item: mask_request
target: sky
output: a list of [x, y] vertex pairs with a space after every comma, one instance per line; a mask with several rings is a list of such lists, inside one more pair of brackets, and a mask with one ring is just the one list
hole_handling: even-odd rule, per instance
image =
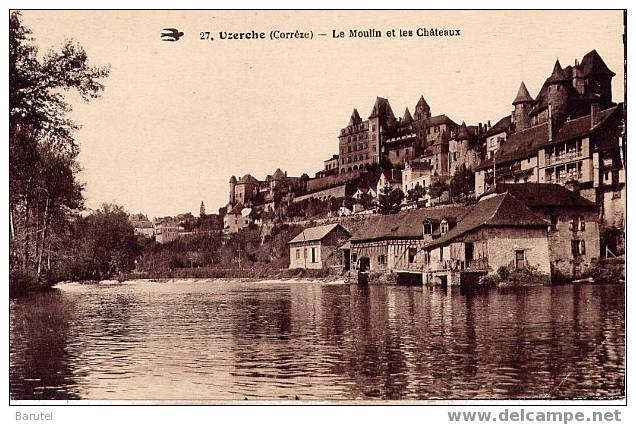
[[[564, 68], [595, 48], [615, 75], [612, 88], [615, 102], [624, 100], [623, 16], [621, 11], [356, 11], [303, 12], [283, 11], [24, 11], [23, 23], [31, 29], [41, 52], [58, 47], [68, 38], [83, 45], [92, 64], [111, 66], [102, 97], [87, 104], [71, 93], [67, 98], [74, 108], [70, 116], [83, 127], [75, 134], [80, 147], [81, 181], [85, 183], [86, 206], [95, 209], [105, 201], [122, 205], [131, 213], [143, 212], [151, 218], [187, 212], [198, 214], [202, 200], [209, 214], [228, 203], [229, 176], [249, 173], [260, 179], [280, 168], [297, 177], [306, 171], [311, 176], [323, 167], [323, 160], [338, 152], [338, 132], [347, 124], [354, 106], [363, 118], [368, 118], [376, 96], [387, 97], [395, 114], [401, 116], [407, 106], [412, 113], [421, 94], [426, 98], [433, 115], [446, 114], [457, 123], [495, 122], [511, 112], [513, 100], [522, 80], [534, 97], [551, 72], [557, 57]], [[244, 32], [254, 30], [268, 35], [271, 30], [314, 32], [314, 39], [262, 40], [219, 40], [219, 31]], [[460, 37], [386, 37], [386, 30], [429, 28], [460, 29]], [[332, 38], [332, 32], [373, 29], [383, 31], [380, 38]], [[177, 42], [161, 41], [161, 29], [175, 27], [186, 34]], [[200, 40], [200, 32], [210, 31], [214, 40]]]

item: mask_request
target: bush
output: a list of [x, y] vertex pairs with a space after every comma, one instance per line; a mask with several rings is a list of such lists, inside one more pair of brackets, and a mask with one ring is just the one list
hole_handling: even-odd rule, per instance
[[498, 275], [494, 274], [489, 274], [480, 278], [479, 283], [480, 286], [496, 286], [500, 281], [500, 279]]
[[590, 277], [594, 278], [594, 281], [606, 283], [617, 283], [625, 279], [625, 265], [623, 257], [616, 257], [618, 258], [604, 259], [593, 259], [589, 272]]
[[504, 266], [500, 266], [497, 271], [497, 274], [501, 280], [506, 280], [508, 279], [510, 275], [510, 271], [508, 267]]
[[38, 287], [37, 277], [35, 273], [30, 270], [18, 268], [14, 268], [10, 270], [9, 283], [9, 288], [10, 296], [15, 296], [20, 294], [25, 293]]

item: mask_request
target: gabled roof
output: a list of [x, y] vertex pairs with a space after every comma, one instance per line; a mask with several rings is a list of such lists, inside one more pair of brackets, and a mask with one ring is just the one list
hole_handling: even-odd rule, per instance
[[[535, 155], [541, 146], [543, 146], [548, 139], [548, 127], [547, 122], [521, 131], [514, 132], [510, 135], [507, 140], [496, 152], [496, 160], [497, 164], [502, 164], [508, 162], [527, 158]], [[477, 170], [490, 167], [493, 163], [492, 159], [484, 160]]]
[[478, 202], [457, 224], [446, 233], [426, 244], [426, 248], [442, 245], [469, 232], [484, 226], [491, 227], [548, 227], [549, 223], [536, 215], [524, 204], [508, 193], [504, 193], [491, 196]]
[[453, 217], [458, 218], [464, 215], [468, 211], [468, 207], [458, 206], [450, 206], [439, 208], [426, 208], [404, 211], [397, 214], [374, 216], [369, 218], [365, 225], [360, 227], [352, 236], [352, 241], [357, 242], [394, 239], [422, 239], [422, 222], [427, 219], [437, 223], [446, 217]]
[[427, 126], [432, 126], [444, 124], [448, 124], [453, 126], [457, 126], [457, 124], [444, 114], [440, 115], [432, 116], [427, 120]]
[[589, 200], [561, 185], [546, 183], [517, 183], [513, 184], [499, 183], [495, 187], [481, 196], [482, 199], [493, 194], [509, 193], [526, 205], [531, 208], [538, 207], [574, 207], [598, 209], [597, 205]]
[[318, 241], [323, 239], [336, 229], [339, 228], [349, 235], [351, 234], [343, 227], [340, 224], [336, 223], [334, 224], [324, 225], [305, 229], [298, 235], [289, 242], [289, 244], [303, 242]]
[[528, 91], [526, 87], [524, 82], [522, 81], [517, 94], [516, 97], [512, 103], [514, 105], [521, 103], [525, 103], [532, 102], [533, 100]]

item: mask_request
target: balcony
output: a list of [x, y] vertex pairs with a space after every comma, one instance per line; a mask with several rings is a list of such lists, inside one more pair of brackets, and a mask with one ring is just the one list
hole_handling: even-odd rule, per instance
[[463, 260], [457, 260], [451, 259], [442, 261], [436, 271], [486, 271], [489, 269], [488, 260], [486, 257], [481, 259], [477, 259], [469, 260], [468, 263]]
[[546, 155], [545, 160], [545, 164], [546, 166], [555, 164], [559, 163], [563, 163], [576, 160], [583, 158], [583, 150], [578, 150], [576, 151], [565, 152], [558, 155]]

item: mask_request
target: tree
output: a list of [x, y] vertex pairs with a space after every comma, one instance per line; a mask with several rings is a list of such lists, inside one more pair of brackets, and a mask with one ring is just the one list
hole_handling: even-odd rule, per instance
[[451, 180], [450, 187], [453, 197], [459, 198], [461, 194], [464, 197], [468, 196], [471, 192], [474, 192], [475, 186], [475, 174], [470, 170], [466, 168], [463, 163], [457, 170], [455, 174]]
[[50, 51], [40, 59], [29, 29], [22, 25], [19, 12], [12, 12], [10, 16], [9, 41], [9, 84], [10, 107], [9, 120], [9, 170], [10, 184], [9, 199], [10, 253], [11, 275], [15, 271], [32, 274], [35, 281], [40, 281], [46, 266], [52, 265], [51, 257], [59, 256], [60, 252], [54, 252], [55, 243], [68, 229], [68, 219], [73, 212], [83, 208], [82, 187], [75, 178], [80, 168], [75, 161], [80, 149], [73, 136], [79, 126], [68, 117], [71, 107], [65, 100], [64, 91], [74, 90], [86, 101], [98, 97], [104, 87], [100, 81], [108, 75], [108, 68], [90, 66], [84, 48], [68, 40], [58, 52]]
[[121, 206], [110, 204], [103, 204], [101, 208], [84, 218], [78, 218], [70, 237], [74, 242], [66, 259], [62, 261], [63, 278], [76, 279], [103, 279], [112, 277], [120, 273], [130, 272], [134, 268], [136, 259], [141, 253], [141, 246], [126, 212]]
[[411, 202], [416, 202], [422, 198], [426, 195], [426, 189], [423, 187], [418, 183], [413, 189], [408, 190], [407, 199]]
[[200, 218], [201, 218], [205, 217], [206, 213], [206, 211], [205, 206], [203, 201], [202, 200], [200, 207]]
[[401, 208], [401, 204], [404, 198], [404, 194], [400, 188], [391, 188], [390, 186], [386, 186], [381, 189], [378, 199], [379, 210], [381, 214], [391, 214], [399, 212]]
[[375, 200], [373, 196], [367, 192], [364, 193], [359, 196], [359, 203], [366, 209], [372, 208], [375, 203]]
[[444, 192], [449, 190], [449, 185], [444, 182], [440, 180], [437, 180], [433, 183], [432, 183], [429, 189], [429, 193], [431, 197], [437, 199], [439, 203], [439, 201]]

